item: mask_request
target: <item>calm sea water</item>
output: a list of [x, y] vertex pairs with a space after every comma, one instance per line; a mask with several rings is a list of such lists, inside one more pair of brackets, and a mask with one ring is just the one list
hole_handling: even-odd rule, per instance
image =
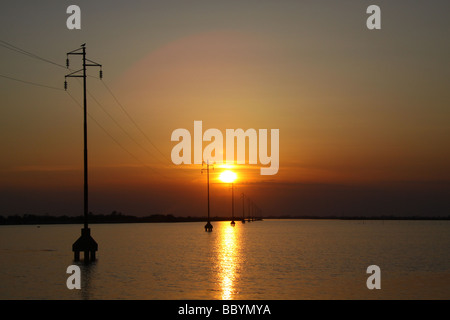
[[[228, 222], [214, 222], [214, 232], [204, 233], [204, 223], [121, 224], [91, 225], [92, 235], [99, 245], [98, 260], [89, 266], [80, 265], [82, 272], [82, 290], [68, 290], [66, 268], [74, 263], [71, 245], [80, 235], [81, 225], [0, 226], [0, 299], [269, 299], [281, 300], [314, 299], [450, 299], [450, 221], [364, 221], [310, 220], [267, 220], [243, 224], [239, 221], [233, 229]], [[366, 268], [374, 264], [381, 268], [381, 290], [368, 290]]]

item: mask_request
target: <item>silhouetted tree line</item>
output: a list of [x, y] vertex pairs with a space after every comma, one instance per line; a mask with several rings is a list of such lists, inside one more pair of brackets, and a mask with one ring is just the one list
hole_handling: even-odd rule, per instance
[[[201, 221], [205, 221], [205, 217], [176, 217], [172, 215], [153, 214], [149, 216], [139, 217], [130, 215], [126, 215], [120, 212], [114, 211], [110, 215], [88, 213], [88, 220], [89, 224], [104, 223], [139, 223], [162, 222], [180, 222]], [[51, 224], [84, 224], [84, 215], [76, 216], [69, 216], [65, 215], [61, 216], [25, 214], [21, 216], [17, 215], [4, 216], [0, 216], [0, 225], [28, 225]]]
[[267, 216], [263, 218], [268, 219], [316, 219], [321, 220], [319, 219], [326, 220], [450, 220], [450, 215], [446, 217], [444, 216], [432, 216], [428, 217], [424, 216], [405, 216], [403, 217], [390, 215], [372, 216], [339, 216], [335, 215], [327, 216], [309, 216], [305, 215], [299, 216], [285, 215], [280, 216]]
[[[88, 220], [90, 224], [107, 223], [146, 223], [169, 222], [195, 222], [206, 221], [204, 217], [176, 217], [172, 215], [153, 214], [148, 216], [140, 217], [124, 214], [120, 212], [114, 211], [109, 215], [89, 213]], [[0, 216], [0, 225], [29, 225], [52, 224], [83, 224], [84, 220], [84, 216], [68, 216], [66, 215], [60, 216], [25, 214], [21, 216], [17, 215], [4, 216]], [[284, 215], [282, 216], [265, 216], [264, 219], [328, 219], [351, 220], [450, 220], [450, 215], [446, 217], [425, 217], [413, 216], [407, 217], [385, 216], [370, 217], [356, 216], [298, 216]], [[230, 220], [230, 217], [212, 217], [210, 221], [219, 221]]]

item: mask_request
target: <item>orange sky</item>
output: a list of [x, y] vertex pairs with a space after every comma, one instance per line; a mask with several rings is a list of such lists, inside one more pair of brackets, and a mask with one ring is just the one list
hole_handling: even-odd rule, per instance
[[[4, 34], [1, 39], [51, 60], [64, 64], [65, 54], [86, 41], [89, 59], [102, 63], [106, 84], [115, 96], [97, 79], [88, 78], [89, 148], [91, 211], [102, 213], [118, 210], [129, 214], [172, 213], [179, 215], [205, 215], [205, 178], [199, 165], [176, 167], [169, 159], [175, 143], [169, 140], [174, 129], [185, 128], [193, 134], [194, 120], [203, 121], [203, 130], [216, 127], [225, 135], [225, 129], [280, 129], [280, 168], [275, 176], [260, 176], [259, 165], [238, 167], [238, 189], [249, 194], [270, 214], [364, 214], [369, 205], [376, 212], [428, 214], [431, 206], [436, 213], [447, 213], [450, 175], [450, 121], [448, 81], [449, 67], [448, 20], [445, 14], [448, 4], [440, 4], [432, 7], [415, 4], [404, 10], [408, 2], [382, 3], [384, 27], [379, 32], [365, 29], [365, 7], [359, 2], [341, 4], [286, 1], [260, 4], [258, 11], [249, 2], [220, 4], [199, 2], [190, 6], [180, 2], [178, 6], [139, 2], [129, 6], [116, 3], [105, 13], [99, 5], [81, 1], [85, 13], [82, 31], [72, 32], [60, 26], [59, 10], [47, 8], [48, 25], [44, 26], [14, 4], [4, 9], [2, 27], [14, 30], [10, 35]], [[0, 143], [4, 151], [0, 163], [0, 187], [3, 192], [1, 214], [22, 213], [82, 214], [82, 112], [66, 93], [0, 78], [2, 102]], [[0, 53], [4, 62], [0, 74], [61, 88], [67, 71], [2, 47]], [[218, 214], [226, 214], [229, 188], [217, 182], [213, 187]], [[70, 78], [68, 91], [78, 102], [82, 101], [81, 84]], [[37, 41], [36, 32], [47, 32], [48, 38]], [[213, 183], [221, 170], [217, 168], [212, 176]], [[78, 59], [72, 57], [73, 69]]]

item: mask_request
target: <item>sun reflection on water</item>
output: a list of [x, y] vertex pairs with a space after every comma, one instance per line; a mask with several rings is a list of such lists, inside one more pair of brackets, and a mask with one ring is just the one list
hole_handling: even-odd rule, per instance
[[221, 300], [231, 300], [236, 293], [234, 285], [237, 280], [236, 270], [238, 262], [238, 246], [236, 232], [236, 228], [231, 226], [228, 223], [221, 228], [219, 251], [219, 276], [221, 280], [220, 284], [221, 294]]

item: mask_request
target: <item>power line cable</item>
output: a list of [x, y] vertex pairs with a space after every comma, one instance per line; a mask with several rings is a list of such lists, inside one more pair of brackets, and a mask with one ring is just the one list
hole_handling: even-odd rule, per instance
[[1, 46], [8, 49], [22, 54], [48, 63], [55, 65], [62, 68], [66, 69], [66, 66], [44, 58], [37, 55], [26, 50], [22, 49], [7, 42], [3, 40], [0, 40], [1, 44], [0, 45]]
[[[29, 57], [40, 60], [47, 63], [57, 66], [61, 68], [67, 69], [71, 71], [75, 71], [75, 70], [56, 62], [42, 57], [38, 55], [21, 48], [11, 44], [3, 40], [0, 40], [0, 46], [16, 52]], [[90, 75], [86, 75], [89, 77], [99, 79], [99, 77]]]
[[[29, 57], [34, 58], [47, 63], [57, 66], [61, 68], [72, 70], [61, 64], [45, 58], [26, 50], [12, 44], [3, 40], [0, 40], [0, 46], [13, 51]], [[145, 132], [141, 129], [137, 123], [131, 116], [125, 108], [119, 101], [110, 88], [106, 84], [103, 80], [102, 82], [103, 84], [108, 91], [125, 114], [133, 124], [140, 132], [145, 138], [162, 157], [170, 162], [170, 160], [152, 141]], [[2, 76], [11, 80], [14, 80], [33, 85], [50, 88], [52, 89], [63, 90], [59, 88], [49, 86], [31, 82], [13, 78], [12, 77]], [[118, 123], [113, 118], [100, 104], [93, 96], [93, 95], [89, 93], [94, 100], [110, 117], [117, 125]], [[119, 126], [133, 141], [138, 142], [133, 138], [119, 125]], [[106, 132], [106, 130], [94, 119], [89, 115], [91, 119], [95, 122]], [[87, 76], [98, 79], [98, 77], [89, 75]], [[119, 144], [108, 132], [107, 134]], [[148, 152], [150, 152], [144, 148], [138, 143], [141, 147]], [[129, 153], [129, 151], [121, 147]], [[137, 159], [133, 154], [132, 156]], [[75, 99], [74, 101], [78, 103]]]
[[[0, 40], [0, 46], [10, 50], [32, 58], [66, 69], [67, 67], [63, 65], [42, 57], [23, 49], [9, 43], [3, 40]], [[106, 134], [120, 147], [132, 157], [137, 161], [147, 168], [167, 178], [160, 172], [149, 166], [137, 157], [127, 149], [116, 139], [94, 118], [89, 114], [88, 115], [92, 121], [93, 120], [105, 134]], [[98, 101], [90, 92], [88, 92], [91, 97], [101, 108], [114, 122], [131, 139], [148, 153], [153, 154], [146, 149], [124, 129]], [[0, 77], [20, 82], [31, 85], [48, 88], [61, 91], [64, 89], [20, 79], [7, 76], [0, 74]], [[128, 117], [133, 123], [141, 132], [152, 145], [162, 154], [162, 152], [155, 146], [144, 132], [139, 128], [135, 122], [124, 108], [118, 101], [109, 88], [107, 88], [116, 101]], [[81, 108], [81, 104], [67, 91], [66, 91], [71, 99]], [[89, 76], [95, 78], [99, 77]], [[73, 69], [68, 68], [71, 71]]]
[[118, 121], [114, 119], [114, 118], [100, 102], [89, 92], [89, 90], [87, 91], [89, 95], [96, 103], [108, 116], [124, 133], [142, 149], [149, 154], [153, 156], [155, 155], [149, 151], [144, 147], [132, 136], [128, 133]]
[[[159, 174], [166, 178], [162, 173], [158, 171], [154, 168], [149, 166], [137, 157], [127, 149], [116, 139], [94, 118], [88, 113], [89, 118], [95, 122], [103, 132], [109, 136], [115, 143], [132, 157], [140, 163], [145, 167], [153, 171], [154, 172]], [[81, 108], [82, 108], [81, 104], [67, 91], [67, 93], [74, 102]]]
[[[146, 148], [133, 137], [108, 111], [94, 96], [88, 89], [87, 92], [89, 95], [94, 101], [108, 116], [123, 132], [143, 150], [147, 153], [153, 157], [155, 157], [155, 155], [150, 151]], [[77, 79], [79, 84], [81, 85], [81, 80]], [[159, 161], [164, 164], [159, 158], [155, 158]]]
[[6, 78], [7, 79], [12, 80], [23, 83], [36, 86], [48, 88], [52, 89], [57, 90], [63, 91], [65, 89], [55, 87], [42, 84], [34, 82], [24, 80], [7, 76], [0, 74], [0, 77]]
[[[125, 108], [119, 101], [110, 88], [108, 87], [104, 81], [102, 81], [103, 84], [122, 110], [126, 115], [129, 119], [145, 138], [164, 158], [166, 160], [170, 161], [166, 155], [154, 144], [148, 136], [139, 126], [136, 122], [131, 116]], [[62, 68], [67, 69], [67, 67], [63, 65], [42, 57], [19, 47], [12, 44], [3, 40], [0, 40], [0, 46], [4, 47], [11, 50], [22, 54], [54, 65]], [[98, 77], [90, 76], [96, 78]], [[73, 70], [69, 68], [69, 70]]]
[[[162, 157], [170, 163], [173, 164], [172, 160], [167, 157], [151, 140], [148, 136], [139, 126], [136, 122], [126, 110], [124, 106], [117, 98], [112, 91], [107, 85], [103, 79], [102, 83], [114, 99], [119, 106], [129, 119], [134, 125], [141, 133], [146, 139], [158, 152]], [[189, 175], [188, 173], [183, 170], [184, 171], [180, 171], [184, 174]], [[176, 166], [177, 169], [181, 170], [184, 169], [177, 166]]]
[[117, 103], [129, 119], [134, 125], [141, 133], [152, 146], [167, 160], [170, 161], [167, 157], [151, 140], [147, 135], [139, 126], [136, 122], [126, 110], [125, 108], [119, 101], [112, 91], [106, 84], [103, 80], [102, 83]]

